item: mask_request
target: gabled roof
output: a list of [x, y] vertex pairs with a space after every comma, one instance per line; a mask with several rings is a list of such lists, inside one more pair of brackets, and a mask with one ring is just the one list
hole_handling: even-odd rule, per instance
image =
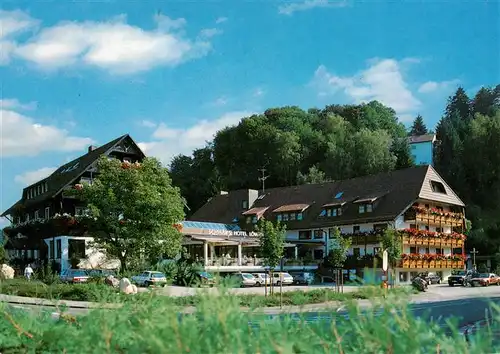
[[[127, 133], [101, 146], [96, 148], [77, 158], [61, 166], [49, 176], [25, 188], [24, 187], [22, 198], [12, 206], [4, 212], [1, 216], [10, 215], [15, 208], [15, 207], [22, 205], [26, 207], [39, 203], [58, 194], [68, 185], [72, 183], [77, 179], [94, 163], [98, 160], [101, 155], [105, 154], [109, 150], [127, 138], [133, 140]], [[33, 198], [29, 199], [26, 198], [27, 190], [40, 182], [46, 182], [48, 187], [47, 191]]]
[[[265, 219], [275, 220], [275, 211], [283, 206], [302, 204], [310, 206], [304, 211], [302, 220], [287, 221], [287, 229], [303, 229], [331, 225], [344, 225], [375, 222], [392, 221], [422, 196], [421, 192], [429, 174], [436, 177], [437, 173], [431, 166], [422, 165], [405, 169], [350, 179], [318, 184], [309, 184], [297, 186], [267, 189], [255, 202], [251, 207], [254, 208], [269, 207], [264, 214]], [[215, 222], [225, 222], [224, 218], [219, 220], [219, 215], [232, 215], [233, 219], [237, 213], [241, 218], [242, 211], [230, 208], [229, 202], [232, 192], [226, 195], [214, 197], [195, 213], [197, 220], [203, 220]], [[321, 218], [320, 214], [326, 205], [343, 205], [343, 211], [341, 216], [326, 218]], [[365, 199], [368, 202], [375, 198], [373, 212], [359, 214], [359, 205], [353, 202]], [[464, 205], [457, 196], [456, 200], [449, 197], [446, 202], [455, 205]], [[439, 202], [439, 195], [425, 195]]]

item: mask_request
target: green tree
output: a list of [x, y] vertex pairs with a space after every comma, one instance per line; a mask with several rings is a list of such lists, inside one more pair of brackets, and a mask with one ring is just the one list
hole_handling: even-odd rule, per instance
[[428, 130], [424, 122], [423, 118], [419, 113], [413, 122], [409, 135], [414, 136], [418, 136], [428, 134]]
[[[7, 263], [8, 259], [8, 255], [6, 249], [5, 250], [5, 246], [7, 243], [7, 238], [5, 235], [4, 238], [0, 240], [0, 265], [3, 264]], [[3, 233], [3, 229], [1, 232]]]
[[332, 235], [330, 235], [327, 259], [326, 259], [328, 264], [336, 268], [342, 268], [348, 256], [347, 252], [350, 247], [352, 242], [350, 238], [343, 237], [340, 233], [340, 229], [335, 228]]
[[311, 166], [307, 174], [303, 174], [299, 171], [297, 175], [297, 184], [301, 185], [302, 184], [315, 184], [322, 183], [326, 181], [326, 177], [324, 172], [320, 170], [317, 166]]
[[104, 156], [98, 162], [99, 174], [92, 184], [77, 185], [75, 191], [76, 196], [89, 207], [89, 231], [97, 247], [106, 251], [107, 255], [120, 260], [122, 270], [125, 270], [129, 262], [144, 257], [152, 259], [165, 255], [173, 258], [181, 249], [182, 235], [174, 225], [184, 219], [184, 201], [179, 192], [178, 188], [172, 186], [170, 177], [166, 168], [157, 160], [153, 158], [147, 158], [140, 164], [123, 163], [116, 159], [109, 159]]
[[284, 247], [286, 232], [286, 225], [278, 223], [275, 224], [267, 219], [261, 218], [257, 226], [257, 231], [263, 234], [259, 238], [259, 242], [260, 250], [266, 264], [272, 269], [276, 268], [279, 265], [284, 254]]
[[382, 250], [387, 250], [388, 254], [388, 260], [390, 268], [394, 268], [398, 261], [400, 260], [402, 252], [402, 240], [397, 230], [389, 228], [383, 231], [381, 245]]

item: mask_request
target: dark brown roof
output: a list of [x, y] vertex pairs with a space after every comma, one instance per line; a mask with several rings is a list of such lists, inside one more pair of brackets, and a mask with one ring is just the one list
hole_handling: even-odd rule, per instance
[[[242, 215], [247, 209], [243, 208], [242, 201], [247, 200], [248, 198], [248, 190], [236, 190], [226, 194], [217, 195], [209, 199], [205, 205], [199, 209], [191, 216], [190, 220], [195, 221], [204, 221], [209, 222], [213, 220], [218, 220], [216, 222], [227, 224], [231, 224], [240, 219]], [[264, 207], [267, 205], [260, 205], [260, 207]], [[250, 204], [249, 207], [253, 207]]]
[[409, 142], [410, 144], [414, 143], [431, 142], [435, 139], [436, 136], [433, 134], [426, 134], [424, 135], [414, 136], [410, 136], [409, 138]]
[[[264, 214], [265, 219], [276, 220], [273, 211], [283, 206], [300, 204], [309, 206], [303, 213], [303, 220], [287, 221], [287, 229], [299, 229], [331, 225], [345, 225], [366, 222], [388, 221], [393, 220], [417, 199], [430, 166], [417, 166], [411, 168], [350, 179], [319, 184], [309, 184], [297, 186], [268, 189], [257, 199], [251, 208], [270, 207]], [[237, 216], [241, 216], [243, 211], [236, 209], [230, 209], [228, 203], [233, 192], [228, 194], [214, 197], [195, 213], [197, 220], [216, 222], [231, 222]], [[325, 218], [320, 216], [325, 205], [344, 203], [342, 216]], [[380, 196], [374, 203], [373, 212], [359, 214], [359, 205], [352, 202], [361, 199], [369, 199]]]
[[[103, 154], [126, 138], [130, 138], [128, 134], [125, 134], [71, 161], [65, 164], [60, 167], [48, 177], [37, 182], [23, 189], [22, 199], [17, 202], [3, 213], [1, 216], [10, 215], [16, 206], [21, 206], [28, 207], [39, 203], [60, 193], [64, 187], [73, 182], [83, 174], [88, 167], [97, 160]], [[27, 194], [26, 192], [30, 187], [44, 181], [48, 183], [48, 191], [30, 199], [25, 198]], [[74, 167], [75, 168], [68, 172], [63, 172], [63, 170]]]

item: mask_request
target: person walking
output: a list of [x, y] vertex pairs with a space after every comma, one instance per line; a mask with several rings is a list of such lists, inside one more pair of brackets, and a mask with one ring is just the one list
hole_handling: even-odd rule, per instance
[[24, 272], [24, 274], [28, 281], [29, 280], [30, 280], [33, 273], [34, 272], [33, 269], [32, 269], [30, 264], [28, 264], [25, 269]]

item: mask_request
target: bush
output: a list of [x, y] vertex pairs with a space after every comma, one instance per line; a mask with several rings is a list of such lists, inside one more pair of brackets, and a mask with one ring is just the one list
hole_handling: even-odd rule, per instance
[[[123, 302], [123, 307], [112, 311], [99, 309], [91, 311], [87, 316], [75, 317], [64, 315], [58, 320], [51, 319], [48, 315], [17, 311], [0, 306], [0, 310], [4, 315], [5, 320], [0, 321], [0, 353], [112, 353], [202, 353], [206, 354], [231, 353], [357, 353], [447, 353], [454, 354], [499, 352], [491, 333], [486, 331], [483, 336], [468, 344], [461, 335], [447, 336], [445, 331], [455, 328], [450, 320], [450, 328], [442, 328], [424, 319], [414, 318], [404, 305], [405, 301], [386, 301], [374, 302], [374, 308], [361, 316], [359, 308], [354, 305], [349, 306], [349, 317], [338, 316], [334, 309], [323, 314], [324, 318], [311, 321], [303, 315], [285, 315], [276, 320], [253, 312], [242, 313], [234, 296], [224, 294], [216, 298], [209, 296], [200, 297], [194, 314], [179, 316], [177, 308], [157, 296], [138, 297], [133, 301]], [[375, 311], [382, 313], [375, 317]]]

